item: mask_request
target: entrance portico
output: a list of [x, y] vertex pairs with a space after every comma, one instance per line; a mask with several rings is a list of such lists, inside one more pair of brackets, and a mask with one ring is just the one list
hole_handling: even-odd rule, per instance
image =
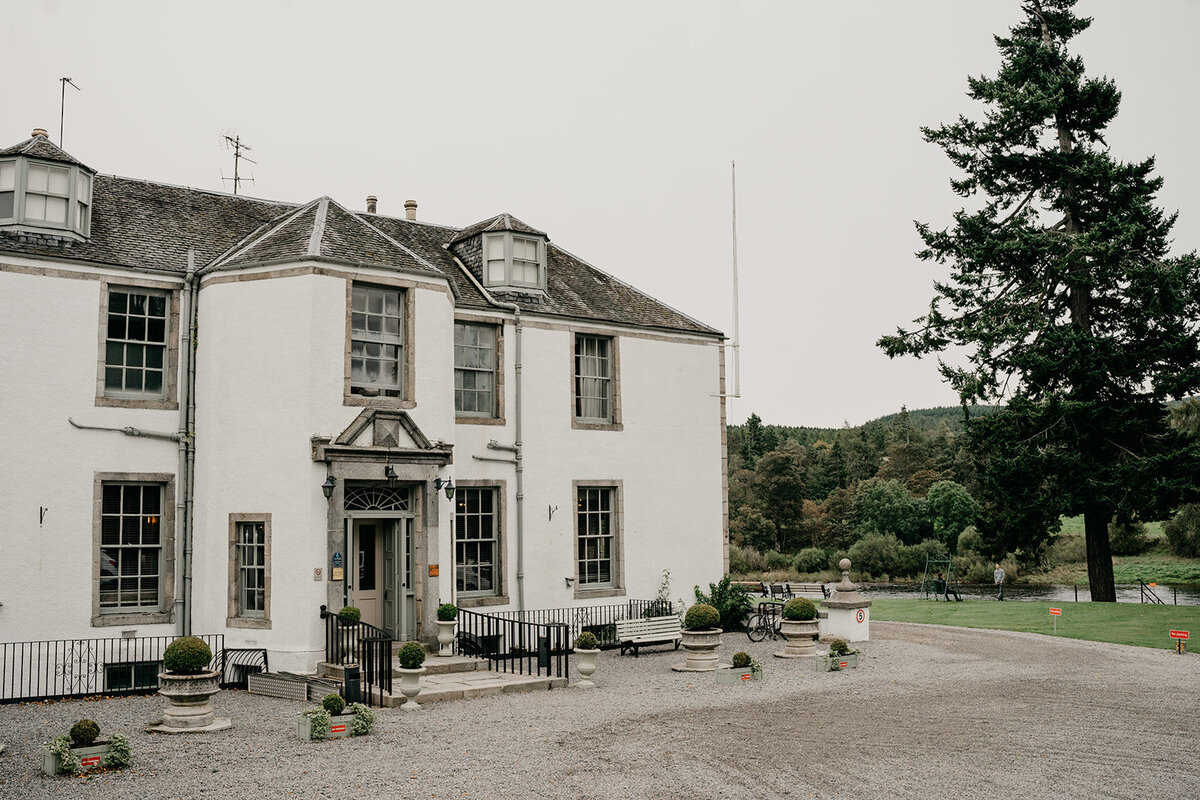
[[367, 409], [335, 440], [313, 436], [313, 460], [324, 463], [334, 482], [329, 500], [327, 534], [327, 605], [333, 610], [352, 604], [362, 611], [363, 621], [387, 631], [398, 641], [413, 639], [432, 642], [436, 634], [436, 609], [439, 602], [438, 578], [429, 576], [431, 557], [436, 561], [439, 524], [438, 496], [433, 484], [441, 468], [452, 463], [452, 445], [432, 444], [403, 411]]

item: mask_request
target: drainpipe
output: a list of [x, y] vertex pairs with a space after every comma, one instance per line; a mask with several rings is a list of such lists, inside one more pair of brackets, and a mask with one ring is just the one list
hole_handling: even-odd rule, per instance
[[514, 303], [507, 303], [496, 300], [483, 286], [458, 258], [446, 247], [449, 253], [461, 270], [490, 304], [495, 307], [511, 311], [514, 315], [515, 347], [514, 375], [515, 379], [515, 407], [514, 411], [515, 437], [514, 446], [504, 446], [493, 441], [487, 446], [491, 449], [502, 449], [514, 452], [516, 473], [516, 503], [517, 585], [518, 611], [525, 611], [524, 590], [524, 515], [522, 417], [522, 322], [520, 306]]
[[185, 305], [183, 317], [185, 321], [182, 339], [183, 361], [181, 397], [180, 466], [180, 492], [182, 496], [181, 533], [183, 551], [182, 566], [182, 595], [180, 629], [181, 635], [190, 635], [192, 631], [192, 572], [193, 538], [195, 441], [195, 335], [197, 316], [198, 292], [194, 250], [189, 249], [184, 295]]

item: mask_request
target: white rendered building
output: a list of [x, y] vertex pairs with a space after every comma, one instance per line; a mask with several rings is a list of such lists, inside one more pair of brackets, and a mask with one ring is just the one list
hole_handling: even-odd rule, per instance
[[365, 620], [403, 639], [433, 640], [438, 603], [506, 610], [568, 607], [653, 598], [666, 568], [679, 597], [721, 575], [727, 562], [722, 334], [648, 297], [554, 245], [547, 235], [505, 214], [462, 229], [418, 221], [411, 200], [402, 219], [348, 210], [327, 197], [295, 205], [97, 174], [36, 133], [30, 140], [0, 151], [0, 538], [11, 560], [0, 594], [0, 642], [220, 632], [228, 647], [265, 647], [274, 669], [308, 671], [325, 648], [319, 607], [359, 606]]

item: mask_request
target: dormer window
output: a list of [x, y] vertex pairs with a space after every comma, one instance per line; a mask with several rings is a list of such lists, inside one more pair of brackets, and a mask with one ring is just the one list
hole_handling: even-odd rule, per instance
[[0, 161], [0, 226], [17, 225], [26, 228], [72, 231], [85, 237], [89, 235], [92, 175], [77, 165], [44, 162], [22, 157]]
[[545, 289], [545, 241], [539, 238], [506, 232], [484, 234], [484, 266], [485, 286], [523, 289]]

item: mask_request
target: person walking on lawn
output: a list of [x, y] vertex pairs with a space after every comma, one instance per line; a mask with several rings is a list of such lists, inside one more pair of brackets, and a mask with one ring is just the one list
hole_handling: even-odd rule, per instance
[[994, 575], [994, 583], [996, 584], [998, 591], [997, 599], [1000, 601], [1004, 600], [1003, 593], [1003, 588], [1005, 576], [1005, 572], [998, 562], [995, 566]]

